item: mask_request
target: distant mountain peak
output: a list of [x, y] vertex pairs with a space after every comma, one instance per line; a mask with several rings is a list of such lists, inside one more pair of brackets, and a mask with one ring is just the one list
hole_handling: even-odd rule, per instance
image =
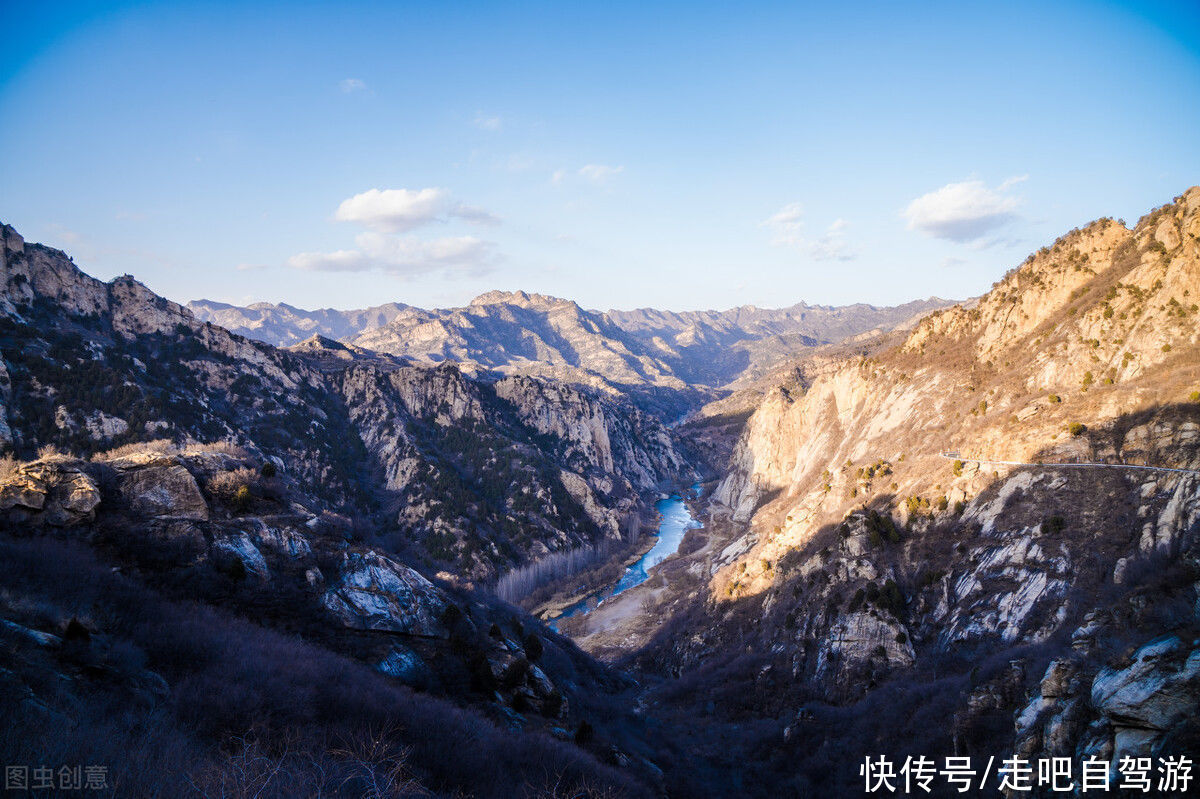
[[549, 295], [528, 292], [521, 290], [512, 291], [498, 290], [492, 290], [479, 295], [470, 301], [469, 307], [506, 304], [524, 307], [544, 307], [560, 305], [577, 305], [574, 301]]

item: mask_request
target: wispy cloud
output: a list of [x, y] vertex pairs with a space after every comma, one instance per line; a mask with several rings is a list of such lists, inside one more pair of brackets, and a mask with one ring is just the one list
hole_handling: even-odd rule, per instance
[[847, 242], [845, 232], [849, 223], [844, 219], [839, 218], [835, 220], [819, 238], [809, 247], [809, 251], [814, 259], [826, 261], [834, 260], [839, 261], [849, 261], [858, 257]]
[[624, 166], [613, 166], [601, 164], [588, 164], [578, 169], [578, 175], [586, 179], [596, 183], [604, 183], [613, 177], [624, 171]]
[[368, 92], [368, 88], [366, 84], [363, 80], [356, 78], [345, 78], [339, 82], [338, 86], [341, 92], [348, 94]]
[[454, 218], [473, 224], [497, 224], [499, 219], [486, 210], [454, 201], [447, 190], [440, 188], [424, 188], [419, 190], [401, 189], [371, 189], [344, 200], [335, 211], [334, 218], [339, 221], [356, 223], [374, 230], [393, 233], [409, 231], [436, 222]]
[[972, 243], [984, 240], [989, 233], [1018, 219], [1019, 197], [1007, 192], [1014, 186], [1028, 179], [1028, 176], [1017, 176], [1006, 180], [994, 189], [989, 189], [982, 181], [974, 180], [948, 184], [913, 200], [901, 214], [907, 219], [909, 229], [922, 232], [929, 236], [959, 243]]
[[302, 270], [332, 272], [351, 272], [378, 271], [398, 277], [408, 278], [435, 273], [452, 273], [475, 276], [490, 272], [498, 259], [494, 244], [471, 236], [447, 237], [426, 240], [411, 236], [397, 236], [368, 232], [355, 237], [356, 249], [346, 249], [329, 252], [310, 252], [300, 253], [288, 259], [289, 266]]
[[478, 112], [473, 120], [473, 124], [480, 129], [490, 131], [498, 131], [502, 129], [503, 125], [503, 119], [499, 116], [487, 115], [482, 112]]
[[552, 173], [551, 181], [556, 184], [560, 184], [576, 177], [597, 185], [607, 184], [610, 180], [624, 171], [624, 165], [610, 165], [591, 163], [577, 169], [559, 168]]
[[789, 247], [805, 253], [816, 260], [827, 261], [831, 260], [848, 261], [857, 258], [857, 254], [846, 241], [846, 231], [849, 226], [848, 221], [842, 218], [835, 219], [821, 235], [815, 239], [809, 239], [804, 235], [805, 215], [803, 206], [799, 203], [789, 203], [759, 224], [772, 231], [771, 243], [776, 246]]

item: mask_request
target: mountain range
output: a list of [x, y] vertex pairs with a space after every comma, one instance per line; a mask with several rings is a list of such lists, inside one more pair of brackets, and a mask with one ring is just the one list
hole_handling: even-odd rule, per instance
[[746, 305], [725, 311], [673, 312], [650, 309], [604, 312], [585, 310], [573, 301], [537, 294], [495, 291], [479, 296], [462, 308], [425, 310], [396, 303], [355, 311], [304, 311], [289, 306], [260, 303], [244, 308], [201, 300], [186, 305], [200, 320], [215, 323], [233, 332], [278, 346], [289, 346], [316, 334], [368, 350], [398, 356], [418, 365], [453, 361], [469, 368], [509, 375], [540, 375], [658, 399], [650, 404], [679, 412], [716, 396], [715, 390], [744, 383], [789, 358], [861, 333], [904, 325], [929, 311], [952, 304], [935, 297], [885, 309], [863, 304], [840, 307], [797, 305], [773, 311]]

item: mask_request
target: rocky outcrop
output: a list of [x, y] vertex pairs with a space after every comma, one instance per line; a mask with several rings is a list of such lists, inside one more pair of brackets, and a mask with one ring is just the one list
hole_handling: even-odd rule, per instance
[[0, 510], [17, 519], [59, 527], [78, 525], [93, 520], [96, 507], [101, 503], [101, 493], [95, 479], [75, 465], [54, 459], [49, 459], [21, 466], [0, 481]]
[[1200, 709], [1200, 648], [1185, 644], [1177, 636], [1166, 636], [1141, 646], [1132, 655], [1127, 666], [1102, 668], [1093, 679], [1090, 695], [1091, 703], [1105, 718], [1114, 731], [1114, 745], [1117, 756], [1145, 756], [1177, 724]]
[[832, 625], [817, 649], [816, 677], [853, 694], [857, 685], [867, 683], [891, 669], [911, 666], [915, 658], [914, 651], [904, 626], [885, 614], [872, 609], [853, 612], [842, 616]]
[[233, 557], [241, 564], [245, 574], [252, 575], [260, 579], [265, 580], [270, 578], [270, 571], [265, 559], [250, 537], [244, 533], [238, 533], [215, 540], [212, 547], [216, 552], [223, 553]]
[[1034, 695], [1015, 717], [1016, 756], [1032, 759], [1039, 757], [1096, 757], [1116, 763], [1123, 758], [1157, 757], [1170, 736], [1191, 724], [1200, 705], [1200, 649], [1185, 644], [1178, 636], [1166, 635], [1134, 648], [1128, 656], [1097, 670], [1085, 660], [1071, 655], [1051, 661]]

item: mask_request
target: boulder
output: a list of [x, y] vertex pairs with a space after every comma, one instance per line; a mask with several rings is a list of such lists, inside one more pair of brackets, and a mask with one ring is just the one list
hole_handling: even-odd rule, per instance
[[424, 637], [445, 637], [448, 633], [441, 619], [448, 602], [443, 592], [414, 570], [373, 551], [362, 553], [349, 553], [344, 556], [340, 580], [325, 593], [323, 603], [347, 628], [388, 631]]
[[175, 459], [160, 456], [147, 459], [137, 458], [123, 458], [110, 463], [118, 470], [120, 491], [135, 514], [153, 518], [170, 517], [195, 520], [208, 520], [209, 508], [193, 475]]
[[0, 509], [7, 510], [16, 507], [40, 511], [44, 506], [48, 490], [48, 486], [41, 480], [29, 474], [19, 471], [7, 480], [0, 487]]
[[272, 527], [260, 519], [247, 519], [246, 523], [249, 527], [248, 533], [253, 537], [258, 547], [271, 550], [284, 557], [291, 559], [302, 559], [312, 554], [312, 549], [308, 540], [304, 535], [290, 527]]

